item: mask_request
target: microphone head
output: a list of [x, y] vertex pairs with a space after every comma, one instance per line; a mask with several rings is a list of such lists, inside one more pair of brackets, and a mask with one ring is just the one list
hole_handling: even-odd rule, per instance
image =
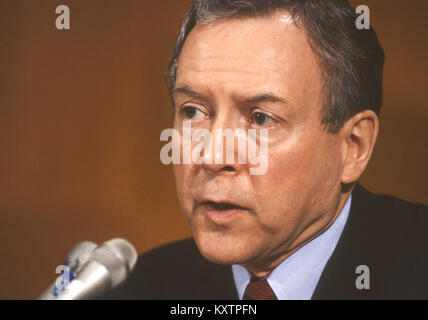
[[113, 288], [125, 280], [136, 264], [137, 258], [137, 253], [133, 245], [124, 239], [116, 238], [103, 243], [90, 254], [88, 261], [95, 261], [104, 266], [107, 270], [110, 276], [111, 282], [111, 288]]
[[137, 260], [137, 253], [134, 247], [131, 243], [124, 239], [120, 238], [116, 238], [103, 243], [102, 246], [106, 247], [110, 250], [120, 259], [124, 262], [128, 270], [128, 273], [131, 272], [135, 265]]
[[63, 264], [69, 267], [71, 272], [75, 274], [79, 272], [84, 264], [87, 262], [92, 252], [97, 248], [97, 244], [91, 241], [83, 241], [76, 244], [73, 248], [69, 253], [64, 260]]

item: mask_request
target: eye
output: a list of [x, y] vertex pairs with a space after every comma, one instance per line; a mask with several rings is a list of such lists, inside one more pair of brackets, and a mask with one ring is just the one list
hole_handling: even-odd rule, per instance
[[189, 106], [185, 106], [187, 107], [182, 108], [182, 113], [189, 119], [194, 120], [198, 120], [202, 119], [206, 117], [206, 114], [198, 109], [199, 108]]
[[275, 119], [268, 115], [264, 113], [260, 112], [254, 112], [251, 117], [251, 121], [257, 125], [260, 126], [272, 126], [276, 124], [277, 122]]

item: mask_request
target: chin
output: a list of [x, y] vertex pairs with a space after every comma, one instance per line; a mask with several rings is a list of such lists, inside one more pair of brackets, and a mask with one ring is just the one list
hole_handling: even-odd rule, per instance
[[202, 232], [200, 233], [195, 233], [194, 236], [195, 240], [201, 254], [208, 260], [214, 263], [226, 265], [241, 264], [251, 259], [251, 251], [248, 247], [249, 239], [239, 239], [234, 235], [227, 235], [214, 232]]

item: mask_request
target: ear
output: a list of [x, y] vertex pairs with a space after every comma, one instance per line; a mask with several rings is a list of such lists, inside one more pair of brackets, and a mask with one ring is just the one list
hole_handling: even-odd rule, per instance
[[343, 137], [343, 167], [341, 181], [344, 184], [348, 184], [356, 182], [360, 177], [366, 168], [371, 156], [378, 136], [379, 128], [379, 120], [377, 115], [371, 110], [365, 110], [359, 113], [358, 113], [348, 120], [342, 128], [340, 133]]

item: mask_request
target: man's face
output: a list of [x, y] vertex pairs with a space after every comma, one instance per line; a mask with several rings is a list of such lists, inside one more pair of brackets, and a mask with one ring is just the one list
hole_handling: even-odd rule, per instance
[[174, 97], [176, 108], [174, 126], [183, 136], [183, 122], [191, 120], [192, 128], [204, 128], [212, 132], [216, 129], [268, 129], [268, 171], [263, 175], [250, 175], [250, 163], [229, 165], [213, 164], [174, 164], [174, 170], [180, 204], [201, 253], [209, 260], [225, 264], [241, 264], [256, 272], [271, 269], [291, 253], [325, 229], [337, 215], [340, 198], [340, 179], [342, 167], [342, 153], [338, 136], [329, 133], [321, 126], [322, 93], [322, 76], [318, 62], [303, 32], [292, 23], [286, 14], [279, 13], [272, 17], [237, 19], [196, 26], [187, 38], [179, 60]]

